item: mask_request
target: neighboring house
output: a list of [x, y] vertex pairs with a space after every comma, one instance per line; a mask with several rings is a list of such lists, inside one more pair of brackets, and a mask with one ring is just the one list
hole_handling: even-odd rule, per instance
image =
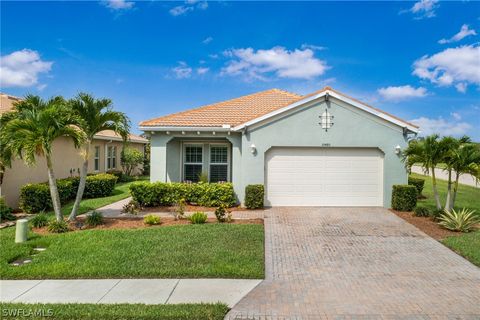
[[265, 184], [265, 205], [273, 206], [390, 206], [392, 185], [407, 183], [407, 173], [399, 152], [407, 145], [409, 139], [418, 133], [418, 127], [396, 117], [358, 101], [328, 87], [319, 91], [303, 96], [277, 89], [269, 90], [141, 122], [139, 128], [151, 136], [151, 181], [197, 181], [199, 173], [206, 173], [211, 181], [231, 181], [239, 200], [243, 202], [245, 187], [250, 184]]
[[[48, 181], [46, 165], [44, 157], [37, 157], [36, 165], [31, 167], [26, 165], [22, 159], [13, 159], [11, 168], [7, 168], [1, 188], [1, 194], [5, 199], [8, 205], [15, 208], [18, 207], [20, 188], [27, 183], [35, 183]], [[121, 170], [120, 155], [123, 145], [121, 137], [111, 130], [105, 130], [96, 135], [91, 147], [88, 172], [91, 173], [97, 173], [104, 172], [115, 169]], [[61, 137], [54, 142], [53, 153], [54, 170], [57, 179], [73, 176], [78, 176], [83, 162], [79, 149], [75, 148], [71, 139]], [[13, 104], [21, 99], [0, 92], [0, 114], [9, 111], [13, 108]], [[129, 147], [137, 149], [143, 153], [146, 144], [148, 140], [140, 136], [131, 134], [129, 140]], [[141, 167], [136, 169], [136, 174], [141, 173]]]

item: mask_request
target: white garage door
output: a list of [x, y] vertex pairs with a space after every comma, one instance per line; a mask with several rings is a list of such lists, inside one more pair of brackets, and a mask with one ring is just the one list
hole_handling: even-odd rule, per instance
[[383, 154], [377, 149], [351, 148], [273, 148], [266, 153], [266, 204], [272, 206], [383, 206]]

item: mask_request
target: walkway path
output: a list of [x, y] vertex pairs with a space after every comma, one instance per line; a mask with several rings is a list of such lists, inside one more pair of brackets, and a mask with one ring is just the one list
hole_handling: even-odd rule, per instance
[[480, 319], [480, 269], [384, 208], [297, 208], [274, 208], [265, 211], [265, 246], [266, 279], [254, 289], [229, 312], [226, 319], [426, 319]]
[[[480, 188], [480, 184], [477, 184], [474, 177], [469, 174], [465, 174], [460, 176], [459, 183], [467, 185], [478, 188]], [[443, 180], [448, 180], [448, 174], [447, 172], [442, 170], [442, 169], [437, 168], [435, 171], [436, 177]], [[425, 175], [423, 170], [421, 167], [417, 166], [412, 166], [412, 167], [411, 171], [418, 174]], [[431, 177], [431, 172], [430, 175]]]
[[132, 303], [155, 304], [203, 303], [211, 303], [222, 302], [231, 307], [262, 281], [260, 280], [226, 279], [83, 279], [77, 280], [0, 280], [0, 302], [36, 303]]

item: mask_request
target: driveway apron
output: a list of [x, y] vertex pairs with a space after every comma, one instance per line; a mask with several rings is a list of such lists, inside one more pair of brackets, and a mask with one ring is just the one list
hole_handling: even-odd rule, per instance
[[480, 269], [384, 208], [335, 208], [284, 207], [268, 209], [265, 213], [266, 279], [239, 302], [227, 315], [226, 319], [480, 319]]

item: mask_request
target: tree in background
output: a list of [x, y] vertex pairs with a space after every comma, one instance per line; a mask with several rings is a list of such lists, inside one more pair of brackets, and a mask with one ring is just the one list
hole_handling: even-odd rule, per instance
[[141, 164], [142, 164], [144, 160], [144, 156], [142, 152], [136, 149], [129, 147], [124, 147], [121, 153], [121, 165], [123, 169], [125, 174], [128, 176], [132, 176], [132, 174], [135, 168]]
[[53, 165], [52, 153], [54, 141], [60, 137], [68, 137], [72, 139], [76, 147], [79, 147], [83, 142], [85, 138], [84, 134], [76, 126], [78, 123], [78, 118], [67, 108], [65, 100], [61, 97], [56, 97], [46, 101], [42, 100], [39, 96], [27, 95], [25, 99], [15, 104], [13, 111], [9, 112], [8, 121], [2, 122], [1, 137], [2, 145], [10, 150], [13, 156], [21, 157], [29, 165], [35, 164], [37, 155], [46, 157], [46, 162], [50, 192], [55, 215], [58, 222], [63, 220], [60, 200]]
[[101, 131], [108, 130], [112, 130], [121, 136], [125, 142], [128, 138], [130, 123], [128, 118], [123, 112], [114, 111], [112, 107], [112, 101], [109, 99], [97, 99], [90, 95], [85, 93], [81, 93], [75, 98], [70, 100], [68, 104], [73, 114], [79, 119], [78, 124], [78, 128], [83, 132], [86, 137], [82, 146], [82, 156], [84, 161], [80, 173], [80, 179], [76, 197], [69, 219], [71, 221], [76, 219], [85, 188], [91, 144], [95, 135]]

